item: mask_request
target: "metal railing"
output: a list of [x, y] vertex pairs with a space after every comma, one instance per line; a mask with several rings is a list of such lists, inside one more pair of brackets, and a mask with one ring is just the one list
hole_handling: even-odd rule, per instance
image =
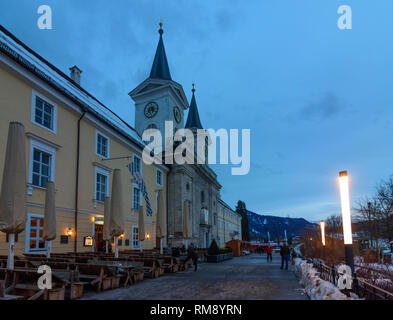
[[[351, 290], [342, 290], [342, 292], [348, 295], [351, 291], [357, 295], [361, 298], [368, 300], [393, 300], [393, 293], [389, 292], [370, 283], [364, 279], [357, 278], [356, 272], [353, 277], [352, 288]], [[320, 278], [326, 281], [328, 281], [337, 286], [340, 275], [337, 271], [337, 266], [329, 266], [316, 259], [310, 259], [306, 258], [307, 262], [313, 264], [314, 268], [316, 268], [320, 275]]]

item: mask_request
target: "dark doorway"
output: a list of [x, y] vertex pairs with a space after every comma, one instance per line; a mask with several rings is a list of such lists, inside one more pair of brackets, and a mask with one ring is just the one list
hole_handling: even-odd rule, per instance
[[105, 248], [105, 244], [103, 240], [103, 225], [101, 224], [95, 224], [95, 251], [98, 252], [104, 252]]

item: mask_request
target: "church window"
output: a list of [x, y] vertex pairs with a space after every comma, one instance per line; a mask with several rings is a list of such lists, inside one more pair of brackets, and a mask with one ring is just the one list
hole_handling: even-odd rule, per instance
[[156, 181], [157, 185], [162, 186], [163, 184], [163, 175], [161, 170], [157, 168], [156, 171]]
[[203, 190], [201, 193], [201, 202], [204, 203], [205, 201], [205, 194]]
[[190, 184], [188, 182], [186, 185], [186, 189], [188, 192], [190, 188]]

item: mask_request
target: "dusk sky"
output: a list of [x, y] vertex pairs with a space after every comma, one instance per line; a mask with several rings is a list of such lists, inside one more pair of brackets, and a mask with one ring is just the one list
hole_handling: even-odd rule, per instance
[[[134, 126], [134, 105], [127, 93], [148, 77], [159, 37], [158, 30], [159, 17], [163, 19], [164, 41], [172, 78], [181, 84], [190, 100], [192, 81], [196, 83], [196, 97], [203, 128], [251, 129], [251, 170], [246, 176], [231, 176], [231, 165], [213, 167], [223, 188], [221, 192], [223, 200], [234, 207], [239, 199], [245, 201], [248, 209], [258, 213], [304, 218], [315, 221], [340, 212], [337, 179], [339, 170], [348, 170], [351, 180], [351, 201], [353, 205], [361, 197], [373, 194], [377, 183], [393, 174], [393, 42], [392, 1], [334, 0], [319, 1], [311, 0], [186, 1], [182, 0], [166, 1], [118, 0], [114, 1], [2, 0], [0, 4], [0, 23], [22, 41], [67, 74], [69, 67], [76, 65], [83, 70], [81, 83], [83, 87]], [[51, 5], [53, 12], [53, 30], [40, 30], [37, 26], [37, 9], [42, 4]], [[340, 30], [337, 26], [338, 15], [337, 10], [340, 5], [351, 5], [354, 24], [352, 30]]]

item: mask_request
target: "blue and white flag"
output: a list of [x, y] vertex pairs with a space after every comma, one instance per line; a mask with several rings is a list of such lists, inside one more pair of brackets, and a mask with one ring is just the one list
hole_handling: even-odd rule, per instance
[[134, 181], [138, 186], [140, 190], [141, 191], [146, 203], [146, 215], [148, 216], [152, 216], [152, 210], [149, 198], [144, 181], [139, 171], [135, 170], [134, 162], [130, 162], [127, 166], [127, 167], [131, 174], [134, 180]]

